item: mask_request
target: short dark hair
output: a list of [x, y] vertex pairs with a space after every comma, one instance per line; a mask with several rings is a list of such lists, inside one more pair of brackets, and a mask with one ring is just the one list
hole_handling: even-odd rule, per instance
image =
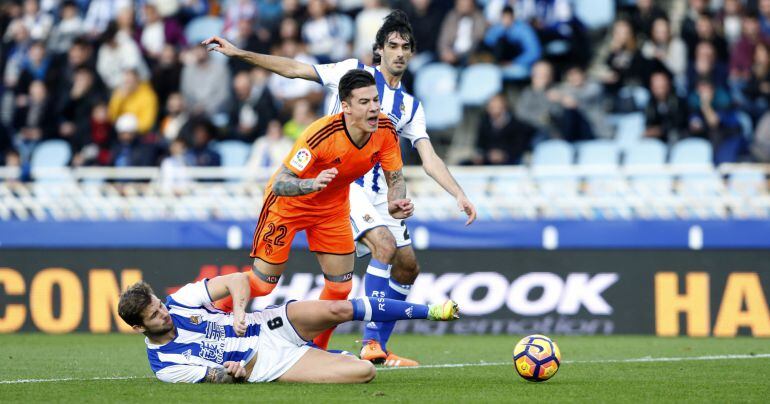
[[408, 16], [404, 11], [396, 9], [389, 14], [385, 19], [382, 25], [377, 32], [374, 45], [373, 46], [373, 64], [381, 64], [381, 58], [375, 50], [384, 48], [385, 42], [392, 32], [398, 33], [404, 40], [408, 41], [412, 52], [416, 51], [416, 43]]
[[376, 85], [374, 77], [367, 71], [359, 69], [352, 69], [343, 75], [339, 83], [339, 95], [340, 101], [347, 101], [354, 89]]
[[118, 314], [126, 323], [132, 326], [144, 326], [142, 313], [145, 309], [151, 303], [154, 293], [151, 287], [142, 280], [132, 285], [121, 294], [118, 306]]

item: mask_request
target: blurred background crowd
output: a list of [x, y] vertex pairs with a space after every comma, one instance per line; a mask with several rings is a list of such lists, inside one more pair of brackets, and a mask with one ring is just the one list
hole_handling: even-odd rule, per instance
[[[233, 139], [248, 145], [248, 169], [269, 170], [278, 165], [302, 130], [323, 113], [323, 86], [312, 82], [287, 79], [207, 51], [198, 43], [211, 33], [221, 34], [243, 49], [293, 58], [308, 63], [328, 63], [355, 57], [370, 65], [374, 38], [383, 18], [394, 8], [404, 9], [411, 17], [417, 48], [403, 85], [421, 99], [425, 94], [412, 90], [422, 68], [442, 63], [460, 72], [476, 64], [495, 64], [503, 81], [499, 92], [483, 101], [473, 121], [457, 123], [449, 137], [436, 136], [440, 143], [468, 145], [450, 158], [450, 164], [520, 164], [539, 141], [556, 138], [572, 142], [614, 138], [620, 130], [615, 116], [642, 115], [640, 134], [670, 144], [688, 137], [704, 138], [713, 146], [714, 162], [753, 161], [770, 162], [770, 0], [601, 0], [5, 0], [0, 7], [0, 165], [27, 167], [38, 144], [48, 139], [64, 139], [70, 149], [70, 166], [220, 166], [228, 157], [216, 143]], [[596, 21], [606, 4], [612, 11], [607, 20]]]

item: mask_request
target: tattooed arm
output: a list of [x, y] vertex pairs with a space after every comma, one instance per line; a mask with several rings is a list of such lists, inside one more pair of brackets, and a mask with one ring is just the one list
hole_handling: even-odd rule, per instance
[[220, 384], [231, 383], [241, 383], [246, 380], [247, 372], [246, 368], [242, 367], [239, 362], [227, 361], [222, 364], [226, 367], [222, 368], [208, 368], [205, 377], [203, 381], [207, 383], [216, 383]]
[[412, 214], [414, 209], [413, 205], [409, 199], [406, 199], [406, 186], [402, 170], [400, 169], [393, 171], [384, 171], [386, 182], [388, 186], [388, 210], [392, 217], [399, 219], [404, 219], [410, 217]]
[[297, 196], [304, 195], [322, 190], [331, 182], [338, 172], [336, 168], [324, 170], [315, 178], [311, 179], [301, 179], [286, 167], [282, 165], [279, 172], [275, 178], [273, 184], [272, 189], [275, 195], [280, 196]]

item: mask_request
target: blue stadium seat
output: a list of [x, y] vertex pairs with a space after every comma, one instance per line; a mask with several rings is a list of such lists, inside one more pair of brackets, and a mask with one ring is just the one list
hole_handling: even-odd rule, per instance
[[622, 149], [627, 151], [630, 146], [634, 145], [643, 137], [645, 129], [645, 117], [643, 112], [635, 112], [634, 113], [624, 114], [616, 116], [617, 124], [615, 139], [618, 145]]
[[448, 96], [430, 96], [422, 99], [423, 106], [425, 111], [426, 119], [426, 125], [428, 130], [446, 130], [455, 127], [462, 120], [462, 104], [458, 97]]
[[712, 165], [713, 153], [711, 144], [707, 140], [700, 138], [687, 138], [678, 142], [672, 147], [669, 162], [674, 165]]
[[532, 155], [532, 167], [555, 165], [569, 165], [573, 163], [574, 153], [573, 146], [564, 140], [552, 139], [538, 143]]
[[194, 19], [188, 23], [184, 30], [185, 36], [189, 44], [196, 44], [212, 36], [221, 34], [224, 27], [224, 22], [222, 18], [211, 16], [202, 16]]
[[589, 140], [591, 141], [582, 142], [578, 147], [578, 152], [577, 165], [589, 165], [616, 166], [619, 161], [619, 148], [613, 141], [607, 140]]
[[220, 154], [223, 167], [241, 167], [245, 165], [250, 154], [251, 146], [241, 141], [235, 140], [227, 140], [216, 143], [213, 148]]
[[593, 30], [605, 28], [611, 24], [615, 18], [615, 0], [574, 0], [573, 6], [575, 15], [588, 29]]
[[460, 97], [464, 105], [477, 106], [483, 105], [493, 96], [502, 91], [502, 71], [497, 65], [484, 63], [471, 65], [463, 70], [460, 77]]
[[647, 139], [643, 139], [630, 145], [625, 150], [623, 164], [627, 166], [638, 166], [661, 165], [665, 164], [666, 156], [666, 145], [658, 139], [649, 138]]
[[69, 144], [63, 140], [48, 140], [39, 144], [33, 151], [31, 159], [31, 167], [33, 170], [37, 168], [53, 168], [64, 167], [68, 164], [72, 154]]
[[431, 63], [419, 70], [415, 78], [414, 89], [416, 95], [420, 101], [432, 96], [455, 96], [455, 92], [457, 85], [457, 69], [450, 65], [445, 63]]
[[756, 168], [742, 168], [730, 173], [728, 180], [728, 188], [731, 194], [740, 196], [749, 197], [764, 195], [767, 193], [767, 179], [762, 169]]

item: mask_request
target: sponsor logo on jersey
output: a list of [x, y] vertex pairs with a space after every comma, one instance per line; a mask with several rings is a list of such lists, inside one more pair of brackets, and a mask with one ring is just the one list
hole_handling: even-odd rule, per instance
[[332, 164], [341, 164], [341, 159], [338, 157], [333, 160]]
[[300, 148], [295, 154], [290, 161], [290, 165], [297, 169], [301, 171], [305, 169], [311, 160], [312, 156], [308, 150], [304, 148]]

